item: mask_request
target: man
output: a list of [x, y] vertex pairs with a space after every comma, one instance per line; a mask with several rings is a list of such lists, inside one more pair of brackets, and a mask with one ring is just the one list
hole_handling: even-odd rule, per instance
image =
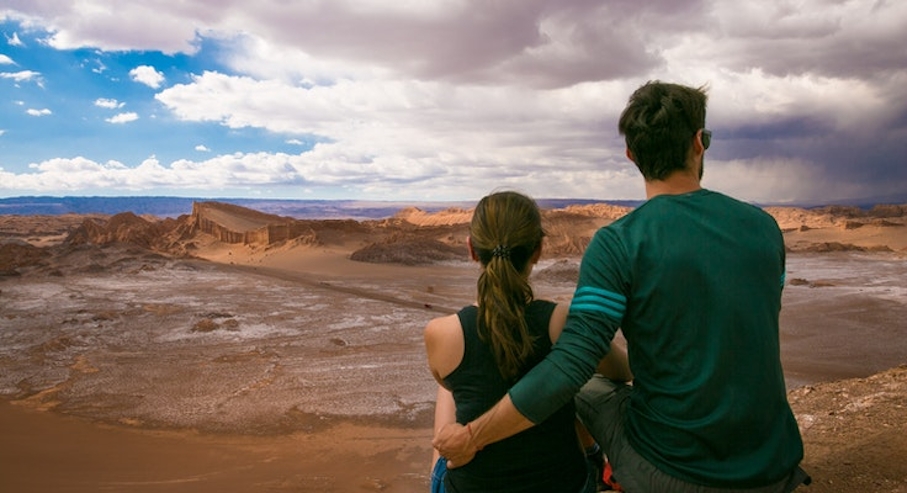
[[[761, 209], [700, 187], [704, 155], [712, 134], [705, 128], [706, 96], [703, 90], [655, 81], [640, 87], [631, 97], [619, 121], [619, 132], [626, 137], [627, 156], [643, 174], [648, 201], [631, 213], [597, 232], [585, 254], [565, 329], [551, 353], [484, 415], [465, 425], [447, 425], [433, 442], [452, 468], [467, 463], [478, 449], [539, 423], [576, 394], [577, 412], [606, 452], [616, 480], [629, 492], [787, 492], [808, 479], [798, 465], [803, 455], [802, 439], [787, 400], [780, 358], [778, 324], [785, 270], [785, 253], [782, 235], [775, 221]], [[633, 385], [616, 384], [597, 376], [591, 379], [596, 364], [607, 352], [619, 327], [627, 338]]]

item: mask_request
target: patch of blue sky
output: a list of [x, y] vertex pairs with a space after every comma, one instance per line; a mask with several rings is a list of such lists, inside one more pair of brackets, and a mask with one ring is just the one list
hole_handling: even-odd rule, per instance
[[[28, 165], [50, 159], [83, 157], [101, 163], [114, 160], [132, 168], [151, 156], [165, 166], [178, 159], [204, 160], [216, 155], [259, 152], [297, 154], [312, 149], [318, 138], [282, 135], [255, 128], [232, 129], [215, 122], [187, 122], [176, 119], [154, 96], [158, 91], [176, 84], [190, 83], [193, 75], [207, 70], [231, 74], [230, 68], [221, 62], [226, 41], [197, 37], [197, 51], [192, 54], [167, 54], [156, 51], [103, 51], [92, 48], [59, 50], [47, 45], [48, 32], [23, 30], [16, 22], [0, 23], [6, 43], [0, 46], [0, 53], [8, 63], [0, 64], [0, 110], [3, 115], [0, 125], [0, 167], [13, 172], [27, 172]], [[138, 67], [153, 67], [160, 85], [138, 81], [131, 73]]]

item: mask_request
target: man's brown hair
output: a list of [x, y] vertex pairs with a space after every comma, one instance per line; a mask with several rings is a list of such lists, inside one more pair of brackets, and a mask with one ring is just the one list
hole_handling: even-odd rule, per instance
[[621, 135], [625, 136], [626, 145], [632, 154], [633, 160], [647, 181], [662, 180], [675, 171], [684, 169], [693, 137], [705, 124], [707, 97], [704, 87], [696, 88], [657, 81], [651, 81], [634, 91], [619, 120], [618, 128]]

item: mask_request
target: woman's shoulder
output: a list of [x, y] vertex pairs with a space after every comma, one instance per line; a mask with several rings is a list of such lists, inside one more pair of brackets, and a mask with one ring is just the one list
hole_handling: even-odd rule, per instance
[[439, 383], [460, 365], [464, 352], [464, 337], [457, 313], [433, 319], [426, 325], [423, 335], [430, 369]]
[[425, 328], [426, 335], [430, 334], [435, 335], [435, 334], [439, 335], [455, 330], [460, 331], [460, 326], [458, 314], [452, 314], [432, 319], [428, 322]]

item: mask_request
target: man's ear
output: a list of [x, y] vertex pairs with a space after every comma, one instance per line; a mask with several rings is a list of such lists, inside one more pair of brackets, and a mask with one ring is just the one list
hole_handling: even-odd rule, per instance
[[633, 162], [635, 163], [636, 161], [632, 152], [629, 148], [626, 148], [625, 153], [627, 158]]
[[473, 261], [479, 261], [479, 259], [473, 247], [470, 236], [467, 236], [466, 242], [469, 251], [470, 257]]
[[699, 129], [695, 135], [692, 149], [696, 155], [702, 154], [706, 151], [703, 141], [703, 129]]

